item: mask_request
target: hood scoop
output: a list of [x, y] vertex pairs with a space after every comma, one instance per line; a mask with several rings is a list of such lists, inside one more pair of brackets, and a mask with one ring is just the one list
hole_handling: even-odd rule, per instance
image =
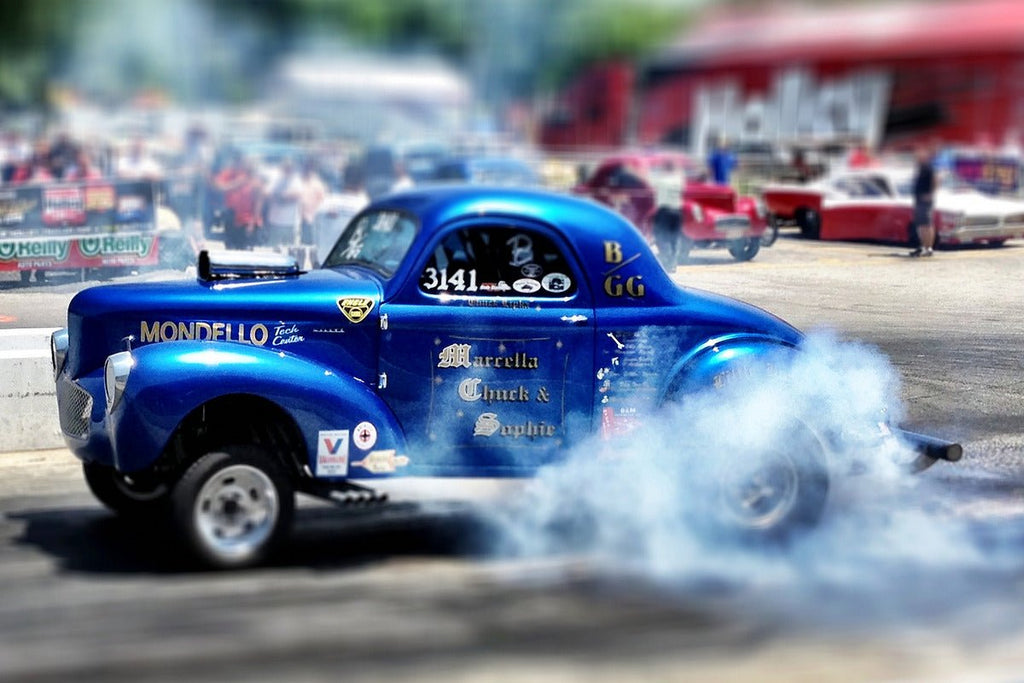
[[299, 275], [303, 273], [295, 258], [284, 254], [202, 250], [198, 255], [198, 278], [202, 281], [234, 280], [245, 279], [274, 278]]

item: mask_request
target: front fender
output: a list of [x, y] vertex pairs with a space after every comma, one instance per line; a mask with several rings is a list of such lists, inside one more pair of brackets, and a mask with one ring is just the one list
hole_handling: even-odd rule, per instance
[[767, 225], [767, 220], [758, 207], [757, 201], [754, 197], [746, 196], [742, 196], [737, 199], [737, 212], [745, 214], [749, 217], [753, 233], [758, 236], [762, 235]]
[[405, 451], [406, 443], [399, 423], [371, 387], [350, 377], [339, 375], [331, 369], [289, 353], [239, 344], [181, 341], [148, 345], [132, 351], [134, 364], [120, 401], [107, 419], [117, 470], [128, 472], [143, 470], [156, 461], [183, 420], [196, 409], [217, 398], [234, 395], [255, 395], [276, 404], [296, 422], [302, 432], [308, 461], [314, 473], [320, 431], [351, 430], [361, 422], [369, 422], [378, 433], [373, 448]]

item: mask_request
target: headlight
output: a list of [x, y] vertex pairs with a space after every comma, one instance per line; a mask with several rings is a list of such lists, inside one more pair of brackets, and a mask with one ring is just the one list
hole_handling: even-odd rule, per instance
[[123, 393], [127, 381], [134, 364], [134, 359], [129, 351], [113, 354], [107, 358], [104, 368], [104, 383], [106, 403], [106, 408], [108, 412], [112, 411], [117, 405]]
[[52, 335], [50, 339], [51, 362], [55, 380], [63, 368], [66, 357], [69, 344], [68, 332], [66, 328], [55, 331]]
[[950, 228], [958, 228], [962, 226], [964, 219], [964, 214], [960, 213], [946, 212], [939, 212], [937, 222], [942, 226]]
[[693, 217], [696, 222], [701, 223], [704, 221], [704, 216], [703, 211], [700, 205], [696, 204], [691, 204], [691, 213]]
[[767, 210], [765, 205], [763, 201], [759, 198], [755, 200], [755, 208], [757, 216], [761, 220], [767, 220]]

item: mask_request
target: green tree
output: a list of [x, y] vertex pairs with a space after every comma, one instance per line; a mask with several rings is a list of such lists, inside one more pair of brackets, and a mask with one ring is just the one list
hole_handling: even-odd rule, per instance
[[0, 3], [0, 102], [7, 107], [37, 106], [46, 103], [46, 93], [50, 75], [60, 68], [69, 53], [72, 38], [82, 5], [72, 0], [6, 0]]

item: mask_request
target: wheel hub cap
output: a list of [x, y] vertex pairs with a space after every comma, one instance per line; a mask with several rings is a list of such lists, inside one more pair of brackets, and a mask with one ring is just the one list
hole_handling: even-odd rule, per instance
[[796, 466], [789, 455], [781, 454], [774, 454], [761, 463], [756, 464], [748, 471], [740, 473], [725, 489], [726, 506], [732, 516], [745, 527], [762, 529], [770, 528], [781, 522], [793, 507], [797, 499], [799, 486]]
[[246, 465], [235, 465], [216, 472], [202, 487], [196, 502], [196, 526], [202, 541], [216, 554], [230, 558], [244, 557], [256, 551], [270, 537], [279, 513], [279, 503], [273, 483], [269, 477], [259, 469]]

